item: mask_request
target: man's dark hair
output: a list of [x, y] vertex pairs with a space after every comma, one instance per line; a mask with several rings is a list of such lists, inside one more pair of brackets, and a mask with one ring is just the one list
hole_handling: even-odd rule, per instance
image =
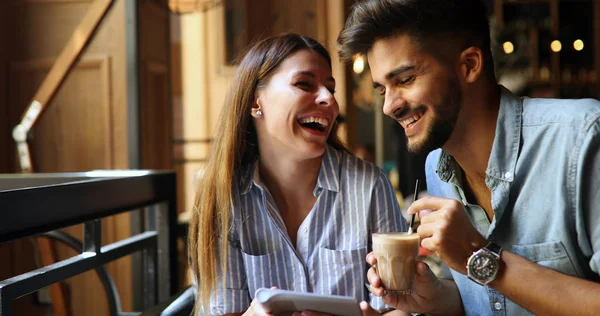
[[390, 38], [400, 34], [407, 34], [421, 50], [425, 51], [442, 60], [446, 60], [452, 53], [461, 51], [471, 46], [479, 47], [483, 51], [485, 72], [494, 79], [494, 70], [490, 42], [490, 30], [486, 6], [479, 0], [363, 0], [355, 3], [342, 31], [337, 40], [340, 47], [339, 56], [342, 61], [349, 61], [357, 54], [366, 54], [372, 47], [376, 40]]

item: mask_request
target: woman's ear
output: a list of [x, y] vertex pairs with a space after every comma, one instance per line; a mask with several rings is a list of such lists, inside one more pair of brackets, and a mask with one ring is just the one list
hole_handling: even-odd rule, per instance
[[470, 83], [475, 83], [482, 74], [484, 66], [484, 61], [483, 54], [480, 48], [472, 46], [462, 51], [460, 58], [460, 74], [464, 79], [465, 82]]
[[255, 101], [256, 100], [252, 105], [251, 110], [251, 115], [256, 118], [261, 117], [263, 113], [262, 112], [262, 108], [260, 105], [260, 99], [259, 97], [255, 97]]

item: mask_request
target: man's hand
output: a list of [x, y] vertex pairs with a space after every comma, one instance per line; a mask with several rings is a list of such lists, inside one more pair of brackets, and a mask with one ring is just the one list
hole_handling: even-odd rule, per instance
[[453, 199], [448, 199], [430, 196], [427, 196], [416, 201], [408, 208], [408, 215], [419, 213], [420, 220], [420, 224], [417, 231], [421, 238], [421, 246], [426, 249], [434, 253], [445, 263], [451, 268], [456, 271], [465, 274], [467, 273], [466, 268], [467, 261], [473, 252], [485, 246], [487, 242], [483, 236], [476, 230], [466, 213], [465, 209], [461, 203]]
[[[375, 268], [368, 269], [367, 278], [370, 283], [370, 291], [376, 296], [383, 296], [383, 302], [388, 305], [402, 311], [413, 312], [439, 314], [443, 314], [447, 313], [451, 315], [462, 314], [462, 305], [459, 294], [454, 282], [438, 279], [424, 262], [417, 262], [417, 265], [414, 292], [410, 295], [398, 295], [386, 294]], [[373, 266], [378, 262], [372, 252], [366, 256], [366, 261]]]

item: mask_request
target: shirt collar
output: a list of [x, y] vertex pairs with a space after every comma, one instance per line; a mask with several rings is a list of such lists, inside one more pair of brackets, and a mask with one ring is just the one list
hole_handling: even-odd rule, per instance
[[[501, 92], [501, 96], [496, 128], [495, 135], [486, 173], [490, 177], [510, 182], [514, 181], [514, 173], [516, 166], [519, 150], [521, 134], [523, 103], [523, 99], [516, 96], [503, 86], [500, 86]], [[442, 150], [436, 171], [442, 181], [449, 182], [454, 175], [455, 177], [458, 165], [450, 155]]]
[[516, 96], [503, 86], [501, 86], [501, 99], [494, 140], [490, 156], [486, 173], [490, 176], [504, 181], [513, 182], [521, 139], [521, 133], [523, 106], [523, 99]]
[[[320, 189], [325, 189], [330, 191], [339, 192], [339, 176], [340, 172], [339, 168], [341, 157], [341, 153], [329, 145], [326, 145], [326, 149], [322, 159], [316, 186], [315, 188], [315, 192]], [[240, 184], [242, 194], [245, 194], [249, 192], [252, 186], [263, 187], [262, 183], [258, 174], [258, 159], [256, 159], [247, 169], [242, 171]]]
[[340, 171], [339, 169], [340, 161], [342, 158], [342, 154], [337, 150], [329, 145], [327, 145], [326, 150], [323, 156], [320, 169], [318, 178], [316, 188], [321, 188], [326, 189], [330, 191], [339, 192], [339, 185]]

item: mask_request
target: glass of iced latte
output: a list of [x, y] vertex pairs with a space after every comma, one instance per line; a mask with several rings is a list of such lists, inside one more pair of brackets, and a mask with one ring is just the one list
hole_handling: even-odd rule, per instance
[[411, 294], [414, 289], [414, 283], [416, 271], [416, 260], [418, 256], [420, 241], [419, 234], [413, 233], [397, 232], [399, 233], [375, 233], [372, 235], [373, 251], [377, 261], [376, 269], [384, 287], [388, 293], [399, 295], [406, 295]]

